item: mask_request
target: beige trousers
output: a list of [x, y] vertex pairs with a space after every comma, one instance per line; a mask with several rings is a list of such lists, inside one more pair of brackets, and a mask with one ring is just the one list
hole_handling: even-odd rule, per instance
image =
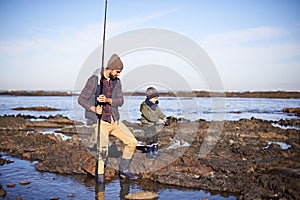
[[[131, 159], [134, 153], [136, 145], [137, 145], [137, 141], [134, 136], [128, 128], [120, 121], [112, 121], [111, 123], [101, 120], [100, 131], [101, 136], [100, 143], [100, 153], [102, 150], [106, 150], [106, 157], [108, 154], [109, 136], [110, 134], [116, 137], [121, 140], [124, 144], [126, 146], [124, 146], [122, 158], [125, 159]], [[100, 158], [98, 168], [98, 174], [104, 174], [104, 160], [101, 156]], [[98, 124], [97, 123], [94, 127], [95, 131], [95, 135], [97, 139], [98, 128]]]

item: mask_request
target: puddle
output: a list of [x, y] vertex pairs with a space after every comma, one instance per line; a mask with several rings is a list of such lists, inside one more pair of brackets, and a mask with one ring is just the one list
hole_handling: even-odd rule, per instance
[[296, 126], [283, 126], [277, 123], [272, 123], [273, 126], [276, 127], [280, 128], [285, 130], [290, 129], [300, 130], [300, 127]]
[[280, 145], [281, 149], [284, 149], [285, 150], [291, 147], [292, 146], [284, 142], [274, 142], [268, 141], [267, 140], [268, 144], [265, 148], [264, 146], [264, 149], [268, 149], [271, 144], [275, 144]]
[[175, 149], [179, 147], [187, 147], [191, 145], [187, 142], [185, 140], [184, 143], [181, 145], [179, 140], [175, 140], [172, 145], [166, 148], [167, 149]]

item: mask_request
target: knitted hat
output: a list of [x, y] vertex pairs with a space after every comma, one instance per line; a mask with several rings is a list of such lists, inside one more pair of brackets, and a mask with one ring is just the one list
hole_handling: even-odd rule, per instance
[[106, 69], [113, 70], [122, 70], [123, 68], [123, 64], [120, 58], [117, 54], [113, 54], [110, 58], [107, 65]]
[[149, 100], [150, 99], [154, 97], [158, 97], [159, 95], [158, 91], [153, 87], [149, 87], [150, 88], [147, 88], [146, 92], [146, 96]]

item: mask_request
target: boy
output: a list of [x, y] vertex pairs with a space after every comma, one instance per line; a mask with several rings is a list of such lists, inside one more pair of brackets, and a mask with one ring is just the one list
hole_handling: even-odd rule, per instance
[[154, 158], [161, 155], [158, 152], [158, 139], [155, 126], [159, 123], [165, 125], [167, 122], [166, 116], [165, 114], [161, 112], [160, 108], [158, 106], [158, 100], [159, 94], [157, 90], [153, 87], [149, 87], [146, 91], [146, 97], [147, 97], [145, 101], [141, 103], [140, 107], [141, 117], [141, 122], [143, 125], [144, 130], [146, 139], [147, 154], [147, 158], [153, 159]]

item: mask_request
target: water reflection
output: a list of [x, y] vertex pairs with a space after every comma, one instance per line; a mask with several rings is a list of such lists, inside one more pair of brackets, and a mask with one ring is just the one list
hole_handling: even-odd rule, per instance
[[[236, 197], [228, 194], [212, 193], [206, 191], [166, 185], [161, 184], [148, 180], [143, 179], [137, 180], [125, 180], [115, 179], [105, 184], [107, 185], [96, 185], [95, 177], [88, 175], [62, 175], [46, 172], [38, 172], [34, 166], [36, 162], [32, 162], [12, 157], [4, 153], [0, 153], [3, 159], [8, 159], [14, 161], [13, 163], [7, 164], [0, 166], [0, 182], [7, 193], [5, 199], [14, 199], [18, 198], [29, 199], [49, 199], [52, 197], [56, 197], [60, 199], [70, 199], [70, 195], [76, 199], [107, 199], [119, 199], [123, 200], [127, 194], [145, 191], [154, 192], [159, 194], [159, 199], [174, 199], [178, 198], [185, 199], [199, 199], [203, 198], [214, 199], [236, 199]], [[24, 180], [28, 180], [31, 185], [24, 186], [17, 183]], [[14, 187], [7, 187], [7, 185], [12, 183], [17, 185]]]
[[141, 179], [139, 180], [115, 179], [105, 184], [107, 185], [101, 184], [96, 184], [95, 178], [88, 175], [84, 182], [85, 182], [86, 187], [94, 186], [95, 196], [95, 200], [116, 199], [125, 200], [125, 196], [133, 193], [147, 191], [160, 194], [156, 200], [161, 199], [171, 199], [182, 198], [187, 200], [192, 199], [199, 199], [203, 198], [212, 199], [226, 199], [233, 200], [237, 199], [234, 194], [214, 192], [210, 192], [202, 190], [192, 189], [175, 186], [165, 185], [154, 182], [150, 180]]
[[105, 188], [105, 184], [101, 183], [96, 183], [95, 190], [95, 196], [96, 198], [94, 199], [98, 200], [102, 200], [106, 199], [104, 197], [105, 192], [104, 194]]

